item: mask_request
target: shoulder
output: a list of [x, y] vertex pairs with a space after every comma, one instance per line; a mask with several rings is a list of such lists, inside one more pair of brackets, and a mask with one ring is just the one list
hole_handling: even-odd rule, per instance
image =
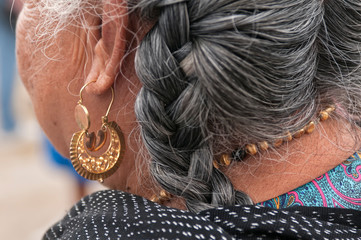
[[276, 210], [258, 206], [242, 206], [224, 207], [206, 210], [198, 214], [162, 206], [141, 197], [118, 191], [107, 190], [92, 194], [84, 198], [75, 205], [64, 218], [47, 231], [43, 239], [186, 239], [228, 239], [253, 237], [266, 238], [272, 236], [286, 236], [290, 239], [306, 236], [324, 236], [329, 233], [335, 234], [335, 226], [340, 230], [339, 235], [331, 235], [329, 236], [347, 237], [357, 239], [356, 236], [361, 236], [361, 224], [356, 219], [361, 219], [361, 212], [351, 210], [319, 208], [292, 208], [285, 210]]
[[230, 235], [240, 237], [253, 237], [263, 239], [286, 237], [289, 239], [324, 239], [324, 237], [331, 239], [361, 239], [361, 211], [350, 209], [315, 207], [293, 207], [285, 209], [273, 209], [262, 206], [235, 206], [231, 207], [223, 207], [204, 211], [199, 214], [206, 217], [209, 221], [214, 222]]
[[138, 196], [118, 191], [107, 190], [92, 194], [84, 198], [75, 205], [72, 208], [65, 217], [46, 232], [44, 239], [104, 239], [104, 236], [110, 239], [169, 239], [177, 238], [181, 239], [188, 237], [191, 239], [231, 239], [223, 229], [216, 224], [211, 222], [205, 217], [189, 212], [171, 208], [165, 207]]

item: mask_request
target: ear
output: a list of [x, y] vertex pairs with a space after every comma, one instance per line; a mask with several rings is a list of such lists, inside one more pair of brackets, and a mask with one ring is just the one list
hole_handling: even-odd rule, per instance
[[86, 90], [91, 93], [99, 95], [105, 93], [113, 85], [120, 70], [120, 62], [125, 55], [127, 50], [127, 42], [131, 40], [129, 39], [128, 20], [129, 20], [128, 13], [127, 2], [124, 0], [103, 0], [102, 11], [102, 16], [101, 37], [95, 45], [92, 58], [92, 65], [85, 82], [96, 81], [95, 83], [89, 85]]

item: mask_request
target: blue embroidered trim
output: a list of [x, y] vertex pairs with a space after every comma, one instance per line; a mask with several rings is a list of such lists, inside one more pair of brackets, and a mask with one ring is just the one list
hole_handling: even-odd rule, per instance
[[323, 175], [304, 185], [294, 190], [275, 198], [256, 204], [277, 209], [298, 206], [332, 207], [337, 208], [344, 208], [361, 210], [361, 158], [360, 156], [361, 152], [356, 152], [344, 162]]

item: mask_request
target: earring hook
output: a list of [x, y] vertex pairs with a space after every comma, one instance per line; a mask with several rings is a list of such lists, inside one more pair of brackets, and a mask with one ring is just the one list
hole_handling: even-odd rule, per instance
[[[92, 83], [95, 83], [96, 81], [97, 80], [92, 80], [94, 81], [91, 81], [85, 84], [80, 90], [80, 100], [77, 102], [80, 104], [82, 104], [83, 100], [83, 96], [82, 95], [83, 91], [86, 87]], [[108, 107], [106, 112], [105, 117], [108, 117], [108, 115], [113, 104], [114, 100], [114, 91], [113, 87], [111, 87], [112, 97], [111, 101]]]

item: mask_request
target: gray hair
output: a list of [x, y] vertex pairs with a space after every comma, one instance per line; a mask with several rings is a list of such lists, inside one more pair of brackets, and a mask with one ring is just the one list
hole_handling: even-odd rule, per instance
[[136, 112], [142, 131], [143, 140], [152, 158], [151, 173], [163, 188], [171, 193], [185, 198], [188, 209], [196, 212], [219, 205], [252, 204], [250, 198], [245, 194], [235, 190], [227, 177], [212, 164], [214, 158], [222, 152], [232, 152], [231, 146], [242, 146], [246, 143], [281, 138], [287, 131], [294, 132], [307, 124], [323, 108], [332, 103], [349, 111], [350, 115], [360, 115], [361, 63], [360, 47], [361, 41], [361, 4], [359, 0], [224, 0], [194, 0], [158, 7], [164, 0], [143, 0], [137, 4], [144, 16], [156, 16], [157, 22], [141, 43], [135, 59], [137, 74], [143, 85], [136, 102]]
[[[249, 142], [270, 141], [284, 136], [286, 131], [295, 132], [316, 117], [317, 113], [328, 105], [335, 104], [346, 112], [350, 121], [359, 121], [361, 102], [361, 56], [360, 52], [361, 34], [361, 4], [359, 0], [197, 0], [180, 1], [159, 0], [128, 0], [128, 5], [144, 18], [156, 23], [143, 39], [136, 53], [135, 65], [137, 74], [143, 86], [137, 97], [135, 109], [144, 143], [151, 157], [150, 170], [153, 177], [168, 192], [183, 197], [189, 210], [196, 212], [221, 205], [252, 204], [250, 198], [244, 193], [234, 190], [231, 182], [223, 173], [213, 166], [213, 160], [222, 153], [231, 152]], [[77, 9], [76, 1], [56, 0], [57, 4], [69, 2]]]

